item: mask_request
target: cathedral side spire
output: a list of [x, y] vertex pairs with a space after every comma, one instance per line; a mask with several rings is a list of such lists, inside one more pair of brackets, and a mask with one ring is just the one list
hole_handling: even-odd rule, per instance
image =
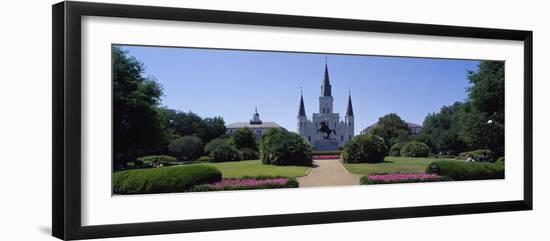
[[351, 93], [349, 93], [347, 108], [346, 112], [346, 116], [353, 116], [353, 110], [351, 97]]
[[301, 90], [301, 92], [300, 103], [298, 116], [306, 116], [305, 108], [303, 98], [303, 94]]

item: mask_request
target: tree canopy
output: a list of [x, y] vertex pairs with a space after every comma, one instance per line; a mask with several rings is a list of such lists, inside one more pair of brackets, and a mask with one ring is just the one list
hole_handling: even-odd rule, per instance
[[163, 93], [162, 87], [152, 78], [148, 78], [143, 76], [145, 68], [142, 63], [124, 51], [117, 47], [112, 47], [113, 101], [113, 126], [115, 162], [126, 162], [134, 159], [139, 156], [159, 149], [167, 142], [164, 130], [163, 118], [159, 109], [160, 98]]
[[409, 133], [408, 124], [395, 113], [391, 113], [384, 116], [380, 117], [375, 127], [369, 131], [369, 133], [382, 137], [385, 141], [387, 148], [391, 147], [392, 145], [396, 143], [405, 141], [409, 139]]
[[488, 148], [497, 156], [503, 155], [504, 149], [504, 63], [496, 61], [481, 61], [476, 71], [469, 71], [467, 76], [470, 81], [471, 85], [467, 90], [468, 97], [464, 103], [457, 102], [452, 105], [442, 107], [438, 113], [428, 114], [424, 121], [422, 132], [416, 139], [423, 141], [430, 145], [433, 152], [450, 152], [450, 154], [455, 154], [467, 150], [484, 149]]
[[249, 149], [257, 150], [256, 139], [254, 133], [248, 128], [239, 128], [234, 132], [233, 137], [233, 145], [238, 149], [251, 148]]

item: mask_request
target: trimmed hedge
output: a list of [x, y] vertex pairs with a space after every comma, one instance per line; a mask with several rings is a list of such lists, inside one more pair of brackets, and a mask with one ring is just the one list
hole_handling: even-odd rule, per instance
[[244, 149], [240, 149], [239, 151], [242, 157], [242, 160], [254, 160], [259, 159], [259, 154], [256, 150], [249, 148], [242, 148]]
[[404, 145], [404, 144], [402, 141], [401, 143], [397, 143], [391, 146], [389, 153], [390, 156], [394, 156], [397, 157], [401, 156], [401, 150]]
[[151, 167], [159, 165], [168, 166], [177, 165], [179, 164], [176, 158], [171, 156], [165, 155], [155, 155], [151, 156], [138, 157], [135, 163], [137, 168], [140, 166], [145, 167]]
[[504, 167], [505, 166], [491, 163], [466, 162], [462, 161], [440, 160], [442, 161], [436, 161], [430, 164], [426, 169], [426, 173], [432, 173], [437, 174], [441, 176], [446, 176], [453, 179], [457, 181], [462, 180], [473, 180], [496, 179], [504, 179]]
[[479, 158], [481, 158], [485, 156], [485, 154], [489, 155], [489, 156], [491, 155], [491, 151], [487, 149], [477, 149], [479, 150], [470, 151], [459, 153], [459, 157], [463, 159], [466, 159], [467, 154], [468, 155], [472, 156], [475, 160], [479, 160]]
[[406, 157], [427, 157], [429, 154], [430, 149], [429, 148], [425, 143], [416, 141], [412, 141], [405, 143], [402, 147], [400, 151], [401, 156]]
[[372, 134], [368, 134], [366, 135], [360, 135], [354, 137], [344, 145], [341, 157], [344, 163], [371, 163], [382, 162], [388, 151], [383, 138]]
[[185, 192], [190, 190], [190, 188], [196, 185], [218, 182], [222, 179], [222, 174], [217, 168], [203, 165], [197, 165], [193, 166], [183, 166], [147, 169], [140, 169], [117, 172], [112, 175], [113, 189], [113, 193], [118, 194], [149, 194], [158, 193]]
[[493, 163], [495, 164], [504, 166], [505, 165], [505, 161], [504, 157], [500, 157]]
[[281, 129], [272, 128], [265, 132], [260, 141], [260, 157], [263, 164], [282, 165], [297, 165], [312, 166], [312, 147], [304, 138], [297, 134]]

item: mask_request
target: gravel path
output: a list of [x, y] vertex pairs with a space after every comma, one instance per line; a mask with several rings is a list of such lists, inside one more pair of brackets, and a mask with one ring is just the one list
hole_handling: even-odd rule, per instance
[[361, 175], [349, 173], [342, 165], [338, 159], [331, 159], [327, 160], [314, 160], [313, 162], [314, 166], [310, 172], [307, 176], [297, 178], [301, 188], [302, 187], [334, 186], [351, 185], [358, 185]]

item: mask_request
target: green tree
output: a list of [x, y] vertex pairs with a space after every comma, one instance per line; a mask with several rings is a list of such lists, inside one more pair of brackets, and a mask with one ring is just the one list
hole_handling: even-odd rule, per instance
[[185, 136], [174, 140], [172, 140], [168, 146], [170, 153], [174, 156], [180, 161], [194, 161], [202, 155], [203, 151], [203, 144], [201, 140], [197, 137], [193, 136]]
[[504, 151], [504, 67], [504, 62], [494, 61], [482, 61], [479, 65], [477, 71], [470, 71], [468, 77], [472, 85], [468, 90], [469, 103], [465, 106], [463, 115], [461, 120], [462, 124], [462, 128], [460, 133], [465, 142], [473, 149], [489, 148], [496, 156], [503, 155]]
[[222, 136], [225, 135], [226, 131], [225, 123], [222, 117], [216, 116], [218, 117], [209, 118], [211, 117], [204, 118], [204, 124], [205, 128], [199, 131], [198, 135], [205, 143]]
[[158, 151], [166, 143], [165, 128], [159, 107], [160, 99], [163, 93], [162, 88], [153, 78], [147, 78], [143, 76], [145, 69], [142, 63], [124, 51], [117, 47], [112, 47], [112, 65], [113, 83], [112, 87], [113, 95], [113, 110], [114, 160], [116, 165], [120, 164], [125, 165], [125, 163], [145, 154]]
[[204, 118], [204, 119], [198, 115], [192, 112], [183, 112], [170, 109], [165, 109], [164, 112], [166, 120], [173, 138], [189, 135], [198, 137], [205, 143], [222, 136], [226, 133], [225, 123], [222, 117]]
[[448, 106], [443, 106], [440, 111], [441, 112], [428, 114], [424, 121], [422, 130], [419, 136], [415, 140], [422, 141], [429, 140], [425, 142], [431, 147], [431, 151], [435, 153], [443, 152], [444, 153], [457, 154], [465, 150], [466, 145], [459, 135], [461, 128], [460, 118], [462, 114], [463, 104], [460, 102], [456, 102], [452, 105]]
[[244, 148], [249, 148], [255, 150], [257, 150], [256, 139], [254, 133], [248, 128], [238, 128], [234, 133], [232, 139], [233, 137], [233, 144], [236, 148], [240, 150]]
[[408, 124], [395, 113], [391, 113], [379, 118], [376, 126], [369, 131], [370, 134], [376, 135], [382, 137], [385, 141], [386, 146], [392, 147], [396, 143], [403, 142], [409, 140], [409, 131]]

